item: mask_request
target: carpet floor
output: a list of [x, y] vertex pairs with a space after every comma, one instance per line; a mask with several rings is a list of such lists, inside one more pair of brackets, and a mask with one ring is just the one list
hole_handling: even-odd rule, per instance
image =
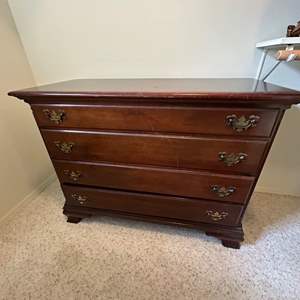
[[63, 197], [57, 181], [51, 185], [35, 200], [3, 222], [0, 227], [0, 299], [55, 299], [112, 299], [116, 300], [131, 299], [179, 299], [231, 299], [300, 299], [300, 198], [258, 193], [254, 194], [244, 221], [245, 241], [239, 251], [223, 247], [218, 240], [195, 230], [107, 217], [94, 217], [87, 219], [76, 225], [68, 223], [62, 213]]

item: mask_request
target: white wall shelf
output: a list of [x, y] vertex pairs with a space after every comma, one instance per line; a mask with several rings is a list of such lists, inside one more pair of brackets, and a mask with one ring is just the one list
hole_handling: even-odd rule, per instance
[[[283, 48], [284, 49], [289, 50], [293, 50], [296, 48], [300, 47], [300, 37], [282, 37], [284, 38], [279, 38], [271, 40], [263, 41], [256, 44], [256, 48], [261, 49], [263, 50], [260, 62], [258, 66], [256, 77], [257, 80], [260, 80], [261, 76], [265, 63], [267, 55], [270, 50], [275, 50]], [[264, 76], [262, 79], [264, 82], [271, 74], [282, 62], [283, 61], [278, 61]]]
[[256, 48], [265, 48], [269, 49], [284, 48], [289, 45], [299, 46], [300, 48], [300, 37], [283, 37], [285, 38], [280, 38], [271, 40], [263, 41], [256, 44]]

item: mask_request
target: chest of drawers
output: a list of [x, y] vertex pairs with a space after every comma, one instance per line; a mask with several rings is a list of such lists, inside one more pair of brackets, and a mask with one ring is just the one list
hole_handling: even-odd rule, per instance
[[222, 240], [224, 246], [239, 248], [243, 238], [242, 219], [285, 110], [293, 104], [300, 102], [300, 93], [249, 79], [138, 79], [134, 80], [75, 80], [8, 93], [29, 103], [54, 166], [66, 199], [64, 210], [69, 222], [77, 223], [83, 218], [97, 214], [122, 216], [142, 220], [198, 228]]

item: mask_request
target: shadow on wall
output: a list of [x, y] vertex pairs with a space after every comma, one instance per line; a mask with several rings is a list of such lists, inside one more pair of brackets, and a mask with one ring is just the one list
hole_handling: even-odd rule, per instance
[[[255, 25], [257, 42], [265, 40], [268, 40], [286, 36], [287, 28], [288, 24], [294, 24], [300, 20], [299, 10], [300, 11], [300, 0], [293, 0], [279, 1], [269, 0], [264, 3], [260, 17], [260, 22], [259, 26]], [[272, 83], [298, 90], [300, 91], [300, 62], [293, 62], [289, 63], [283, 62], [272, 74], [267, 80]], [[267, 73], [276, 62], [276, 61], [273, 57], [276, 52], [276, 50], [270, 52], [266, 62], [264, 74], [262, 76]], [[255, 50], [255, 68], [254, 72], [256, 72], [256, 68], [263, 50]]]
[[[258, 184], [258, 190], [284, 194], [296, 195], [300, 196], [300, 155], [300, 139], [298, 138], [300, 125], [300, 106], [295, 106], [286, 112], [271, 150]], [[300, 4], [299, 0], [276, 1], [270, 0], [265, 5], [264, 12], [261, 16], [261, 21], [257, 35], [258, 41], [276, 38], [286, 35], [287, 25], [295, 23], [300, 19], [299, 10], [300, 12]], [[268, 79], [268, 82], [300, 91], [300, 62], [293, 62], [289, 63], [283, 62], [272, 74]], [[274, 50], [267, 59], [264, 73], [268, 71], [276, 62], [272, 56], [275, 52]], [[261, 51], [256, 51], [257, 57], [261, 55]]]
[[[286, 87], [296, 90], [300, 91], [300, 62], [298, 61], [296, 62], [283, 62], [272, 74], [268, 80], [272, 83]], [[271, 63], [273, 67], [276, 62], [274, 58], [272, 58], [268, 67], [270, 68]]]
[[[300, 155], [299, 157], [300, 149], [300, 139], [298, 138], [299, 134], [300, 122], [300, 106], [293, 106], [291, 109], [286, 111], [283, 121], [278, 132], [277, 140], [275, 140], [272, 151], [276, 156], [279, 161], [285, 161], [289, 168], [300, 167]], [[273, 163], [277, 163], [274, 160]], [[299, 187], [299, 193], [300, 191], [300, 185]], [[290, 154], [296, 154], [294, 155]]]
[[299, 129], [300, 127], [300, 106], [293, 106], [291, 109], [287, 110], [279, 129], [277, 136], [271, 149], [270, 155], [268, 156], [267, 161], [258, 184], [262, 191], [266, 191], [283, 194], [288, 194], [300, 196], [300, 155], [299, 157], [300, 149]]
[[253, 245], [257, 244], [259, 240], [264, 238], [265, 234], [275, 230], [280, 227], [282, 231], [289, 230], [293, 222], [292, 220], [299, 216], [300, 206], [299, 198], [280, 195], [275, 195], [260, 193], [255, 193], [253, 196], [246, 213], [243, 225], [245, 232], [245, 245]]

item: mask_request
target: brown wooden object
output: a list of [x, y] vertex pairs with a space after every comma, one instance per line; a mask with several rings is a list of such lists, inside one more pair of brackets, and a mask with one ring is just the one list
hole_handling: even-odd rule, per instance
[[287, 37], [300, 37], [300, 21], [296, 24], [298, 25], [289, 25], [287, 29]]
[[300, 50], [279, 50], [276, 55], [276, 59], [282, 61], [286, 61], [291, 55], [295, 56], [291, 59], [293, 60], [298, 61], [300, 60]]
[[140, 220], [198, 228], [222, 240], [224, 246], [238, 248], [243, 238], [242, 219], [284, 113], [291, 105], [300, 102], [300, 93], [249, 79], [126, 79], [120, 80], [75, 80], [8, 93], [29, 103], [61, 184], [66, 200], [63, 210], [69, 222], [78, 223], [83, 218], [97, 214], [122, 216]]

